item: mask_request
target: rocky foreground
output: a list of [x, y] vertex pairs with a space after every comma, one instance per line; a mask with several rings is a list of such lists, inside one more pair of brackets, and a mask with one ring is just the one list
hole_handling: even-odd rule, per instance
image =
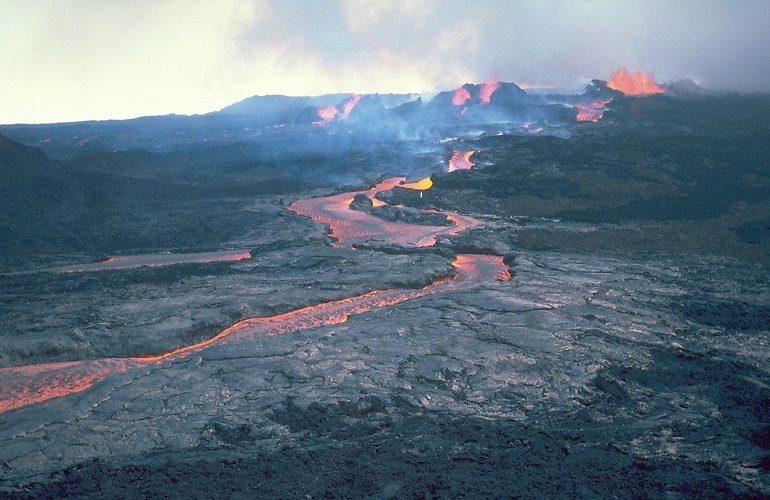
[[[0, 412], [0, 492], [6, 496], [215, 496], [326, 497], [491, 496], [770, 496], [770, 299], [767, 147], [770, 128], [754, 111], [768, 105], [726, 99], [703, 107], [657, 97], [616, 103], [599, 123], [579, 124], [566, 138], [495, 134], [448, 140], [450, 150], [474, 150], [472, 169], [433, 174], [433, 185], [422, 193], [396, 186], [369, 199], [367, 188], [389, 176], [407, 174], [418, 180], [444, 146], [428, 145], [415, 154], [419, 168], [372, 162], [372, 153], [346, 152], [353, 186], [346, 188], [289, 180], [254, 180], [247, 165], [199, 172], [181, 182], [153, 178], [152, 168], [90, 179], [104, 194], [121, 185], [126, 200], [107, 204], [117, 213], [99, 220], [101, 198], [81, 200], [55, 224], [22, 213], [6, 226], [17, 251], [1, 256], [0, 376], [30, 365], [157, 355], [205, 341], [242, 319], [277, 315], [378, 290], [412, 298], [272, 335], [242, 335], [176, 356], [108, 373], [81, 390]], [[344, 192], [360, 193], [340, 200], [354, 213], [337, 220], [402, 231], [389, 239], [339, 226], [332, 240], [328, 226], [289, 210], [297, 200]], [[490, 277], [424, 294], [425, 287], [461, 276], [457, 256], [494, 254], [503, 268]], [[43, 155], [15, 144], [12, 154], [37, 168], [34, 181], [19, 180], [14, 196], [32, 193], [52, 166]], [[61, 163], [55, 194], [65, 200], [88, 177], [72, 163]], [[165, 266], [119, 268], [105, 256], [163, 254]], [[29, 203], [54, 213], [57, 207], [45, 195], [29, 196]], [[450, 211], [473, 223], [455, 233], [456, 222], [438, 220]], [[87, 226], [72, 225], [71, 214], [92, 214]], [[181, 263], [174, 254], [194, 253], [196, 261]], [[0, 401], [18, 394], [4, 385]], [[292, 164], [292, 175], [315, 162]], [[411, 238], [410, 226], [432, 238]], [[718, 122], [727, 110], [744, 113]]]

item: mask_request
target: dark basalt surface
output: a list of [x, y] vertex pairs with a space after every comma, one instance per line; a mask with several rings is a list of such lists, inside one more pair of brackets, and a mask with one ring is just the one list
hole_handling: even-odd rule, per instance
[[[56, 146], [60, 161], [12, 141], [0, 141], [3, 194], [0, 323], [0, 366], [161, 352], [205, 339], [241, 318], [275, 314], [380, 288], [418, 288], [452, 272], [451, 259], [458, 253], [504, 254], [513, 279], [425, 297], [351, 317], [344, 323], [270, 337], [247, 337], [176, 360], [110, 376], [86, 391], [0, 414], [0, 494], [12, 497], [234, 496], [359, 498], [481, 496], [761, 497], [770, 495], [770, 240], [762, 235], [770, 215], [770, 101], [767, 97], [707, 96], [691, 100], [662, 96], [615, 100], [601, 122], [571, 124], [565, 137], [511, 134], [447, 139], [442, 145], [420, 141], [341, 143], [325, 151], [298, 144], [294, 135], [277, 133], [234, 151], [200, 145], [167, 153], [91, 151], [85, 159]], [[295, 199], [367, 188], [382, 177], [432, 175], [434, 186], [423, 193], [398, 188], [379, 197], [405, 208], [384, 210], [357, 198], [354, 208], [412, 223], [437, 224], [428, 206], [474, 216], [485, 225], [424, 248], [407, 248], [381, 241], [358, 243], [355, 249], [332, 248], [325, 228], [284, 208]], [[225, 249], [251, 251], [251, 260], [72, 274], [44, 271], [49, 267], [95, 261], [114, 254], [215, 251]], [[474, 149], [474, 169], [447, 174], [440, 172], [452, 149]]]

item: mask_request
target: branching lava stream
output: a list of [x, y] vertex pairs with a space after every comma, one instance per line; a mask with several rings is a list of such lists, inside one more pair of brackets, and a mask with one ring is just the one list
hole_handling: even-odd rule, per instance
[[[456, 275], [440, 278], [420, 289], [382, 289], [346, 298], [322, 303], [271, 316], [249, 318], [235, 324], [206, 340], [156, 355], [63, 362], [56, 362], [0, 368], [0, 413], [10, 410], [83, 391], [109, 376], [139, 367], [176, 360], [213, 345], [248, 336], [285, 334], [345, 322], [350, 316], [420, 298], [434, 293], [469, 289], [482, 284], [511, 278], [501, 256], [460, 254], [453, 262]], [[367, 191], [349, 192], [331, 196], [301, 200], [292, 204], [289, 209], [328, 226], [337, 246], [370, 239], [379, 239], [395, 243], [422, 246], [434, 245], [438, 235], [450, 235], [481, 224], [479, 220], [453, 213], [444, 213], [454, 226], [425, 226], [400, 222], [385, 221], [367, 213], [351, 209], [350, 201], [356, 194], [363, 194], [374, 201], [377, 193], [391, 189], [404, 182], [405, 178], [392, 178], [383, 181]]]

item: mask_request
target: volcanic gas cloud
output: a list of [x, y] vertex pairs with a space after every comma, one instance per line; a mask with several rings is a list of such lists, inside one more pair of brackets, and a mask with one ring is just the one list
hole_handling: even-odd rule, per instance
[[662, 86], [655, 83], [652, 74], [645, 74], [637, 70], [631, 73], [624, 67], [621, 67], [612, 74], [607, 82], [607, 87], [621, 92], [626, 95], [632, 95], [636, 96], [662, 93], [666, 90]]
[[452, 171], [471, 169], [474, 165], [470, 159], [474, 152], [473, 150], [466, 151], [462, 151], [454, 150], [448, 164], [447, 172], [454, 172]]

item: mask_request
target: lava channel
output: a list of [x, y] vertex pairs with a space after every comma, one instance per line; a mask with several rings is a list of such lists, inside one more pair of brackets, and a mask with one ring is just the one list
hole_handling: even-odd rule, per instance
[[[397, 244], [422, 247], [435, 245], [437, 236], [451, 236], [482, 224], [481, 220], [451, 212], [443, 212], [453, 226], [437, 226], [413, 224], [402, 222], [387, 221], [365, 212], [352, 209], [349, 202], [357, 195], [362, 194], [373, 200], [378, 192], [390, 190], [404, 183], [406, 179], [402, 176], [384, 180], [369, 190], [349, 192], [323, 197], [297, 200], [288, 207], [291, 211], [310, 218], [327, 226], [333, 241], [333, 246], [340, 247], [373, 240], [382, 240]], [[378, 207], [386, 204], [379, 200]], [[401, 187], [409, 187], [408, 183]], [[426, 189], [422, 186], [416, 189]]]
[[250, 318], [237, 323], [206, 340], [156, 355], [64, 362], [46, 363], [0, 368], [0, 413], [57, 398], [79, 393], [108, 377], [131, 369], [178, 359], [203, 350], [213, 345], [244, 337], [287, 334], [345, 322], [350, 316], [364, 313], [441, 292], [464, 290], [497, 280], [510, 280], [510, 274], [501, 256], [462, 254], [452, 261], [457, 273], [452, 277], [443, 277], [422, 288], [413, 290], [395, 289], [377, 290], [348, 298], [321, 303], [273, 316]]

